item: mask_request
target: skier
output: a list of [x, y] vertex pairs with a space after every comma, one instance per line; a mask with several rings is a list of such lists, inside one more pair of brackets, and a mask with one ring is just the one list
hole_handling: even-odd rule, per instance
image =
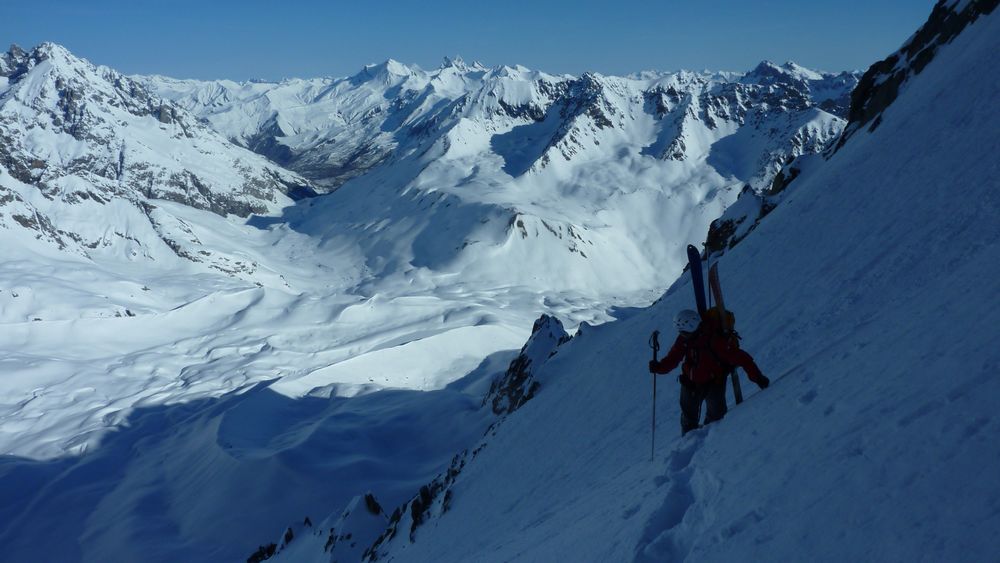
[[681, 373], [678, 377], [681, 386], [680, 401], [682, 434], [698, 428], [702, 401], [707, 403], [705, 424], [722, 419], [727, 412], [726, 395], [726, 375], [736, 366], [743, 368], [750, 379], [762, 389], [766, 389], [771, 382], [760, 370], [750, 355], [738, 347], [737, 339], [716, 328], [715, 324], [703, 319], [698, 312], [691, 310], [681, 310], [675, 317], [675, 325], [680, 333], [669, 351], [660, 361], [650, 361], [649, 368], [653, 374], [667, 374], [683, 361]]

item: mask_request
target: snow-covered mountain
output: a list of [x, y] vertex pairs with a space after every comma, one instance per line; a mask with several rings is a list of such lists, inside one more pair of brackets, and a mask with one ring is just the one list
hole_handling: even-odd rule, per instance
[[[88, 257], [101, 253], [129, 261], [170, 260], [169, 254], [256, 282], [261, 256], [235, 256], [201, 243], [189, 222], [151, 202], [165, 199], [224, 215], [274, 214], [296, 197], [311, 194], [310, 182], [344, 191], [318, 205], [289, 208], [282, 222], [314, 238], [338, 238], [355, 257], [345, 268], [363, 270], [369, 281], [416, 272], [465, 272], [467, 279], [487, 286], [516, 285], [605, 296], [612, 292], [627, 300], [668, 283], [682, 263], [680, 247], [696, 239], [747, 183], [762, 190], [786, 160], [823, 149], [841, 131], [843, 106], [857, 75], [816, 73], [788, 63], [780, 67], [766, 62], [746, 75], [677, 73], [619, 78], [594, 75], [556, 77], [518, 67], [487, 68], [453, 59], [431, 73], [390, 60], [344, 79], [289, 80], [278, 84], [179, 81], [158, 77], [133, 79], [77, 58], [58, 45], [44, 44], [27, 53], [15, 47], [2, 56], [1, 133], [6, 228]], [[271, 163], [220, 138], [220, 134], [271, 159]], [[614, 271], [633, 271], [624, 282]], [[309, 181], [281, 167], [300, 171]]]
[[[995, 340], [997, 239], [994, 188], [997, 19], [993, 2], [943, 2], [914, 41], [923, 47], [896, 60], [903, 76], [889, 103], [878, 104], [879, 126], [857, 126], [838, 150], [810, 156], [840, 138], [850, 87], [857, 78], [765, 63], [747, 74], [647, 73], [628, 77], [552, 76], [519, 67], [486, 68], [453, 60], [430, 72], [389, 61], [346, 79], [244, 84], [122, 78], [122, 94], [108, 71], [60, 54], [87, 109], [68, 122], [54, 78], [37, 108], [17, 88], [46, 65], [15, 49], [0, 61], [14, 137], [1, 162], [0, 183], [11, 196], [0, 213], [48, 217], [54, 231], [76, 232], [84, 244], [58, 244], [16, 218], [1, 231], [0, 306], [5, 337], [0, 340], [0, 547], [13, 560], [335, 560], [365, 557], [403, 561], [530, 560], [798, 559], [805, 553], [828, 559], [988, 558], [998, 495], [984, 475], [995, 467]], [[684, 244], [703, 241], [710, 222], [726, 209], [745, 222], [713, 231], [721, 242], [723, 282], [747, 347], [776, 384], [691, 440], [676, 441], [673, 382], [661, 378], [657, 459], [649, 464], [648, 335], [691, 301], [686, 278], [645, 309], [681, 271]], [[116, 140], [140, 147], [125, 159], [157, 169], [152, 194], [130, 186], [137, 168], [114, 183], [82, 162], [46, 177], [25, 156], [43, 155], [44, 171], [61, 170], [82, 150], [96, 163], [114, 162]], [[212, 157], [184, 156], [213, 195], [169, 185], [174, 165], [156, 159], [196, 144]], [[277, 175], [273, 199], [249, 197], [235, 175], [236, 159]], [[72, 182], [125, 208], [59, 199], [46, 185]], [[92, 247], [91, 228], [111, 234], [126, 228], [142, 253]], [[310, 183], [331, 194], [295, 202], [279, 193]], [[125, 91], [145, 92], [150, 104], [118, 101]]]
[[8, 230], [28, 229], [28, 234], [86, 255], [101, 253], [131, 258], [141, 254], [151, 260], [171, 251], [195, 259], [196, 251], [187, 251], [176, 240], [185, 234], [172, 228], [171, 219], [161, 216], [152, 200], [170, 200], [223, 215], [273, 212], [290, 203], [289, 197], [309, 193], [308, 181], [236, 146], [177, 107], [150, 92], [139, 83], [108, 68], [95, 66], [48, 42], [26, 52], [14, 46], [0, 58], [0, 181], [5, 207], [0, 223]]
[[[570, 162], [602, 156], [611, 161], [626, 147], [657, 158], [679, 161], [704, 159], [713, 143], [748, 125], [743, 137], [757, 138], [758, 147], [733, 147], [743, 154], [720, 154], [717, 158], [721, 174], [729, 173], [747, 183], [765, 184], [786, 157], [812, 151], [840, 132], [831, 116], [845, 117], [849, 95], [857, 81], [857, 73], [817, 73], [789, 62], [780, 66], [765, 61], [749, 73], [645, 73], [628, 77], [585, 76], [554, 76], [522, 67], [467, 65], [460, 59], [447, 59], [441, 67], [430, 72], [392, 60], [366, 67], [354, 76], [339, 79], [287, 80], [280, 83], [178, 80], [162, 77], [140, 77], [149, 87], [207, 120], [221, 133], [331, 188], [388, 161], [400, 160], [445, 136], [445, 153], [479, 154], [489, 166], [490, 156], [500, 156], [502, 170], [513, 177], [544, 168], [554, 160]], [[597, 151], [601, 141], [613, 144]], [[728, 162], [739, 155], [741, 162]]]
[[647, 73], [630, 77], [554, 76], [520, 67], [490, 68], [449, 59], [438, 70], [426, 71], [390, 60], [343, 79], [288, 80], [280, 83], [187, 82], [159, 77], [140, 78], [154, 91], [198, 115], [235, 142], [254, 149], [335, 192], [305, 214], [293, 209], [286, 219], [311, 237], [349, 237], [376, 278], [446, 271], [485, 286], [518, 285], [548, 291], [626, 297], [668, 284], [683, 265], [683, 246], [702, 237], [707, 226], [748, 185], [764, 190], [784, 163], [798, 155], [819, 152], [840, 134], [849, 93], [858, 79], [856, 73], [822, 74], [792, 64], [763, 63], [749, 73]]
[[[793, 65], [764, 63], [747, 74], [648, 73], [624, 78], [593, 75], [557, 77], [519, 67], [488, 68], [453, 59], [431, 72], [389, 61], [343, 79], [289, 80], [278, 84], [180, 81], [159, 77], [129, 78], [77, 58], [58, 45], [44, 44], [27, 53], [15, 47], [2, 56], [2, 184], [8, 209], [0, 221], [18, 241], [31, 237], [91, 260], [101, 257], [110, 273], [152, 261], [188, 269], [176, 257], [262, 286], [281, 275], [265, 265], [270, 255], [202, 242], [206, 235], [184, 211], [156, 202], [171, 201], [223, 215], [284, 214], [256, 225], [282, 224], [312, 240], [335, 241], [336, 248], [317, 260], [341, 272], [335, 285], [370, 297], [387, 278], [432, 287], [462, 271], [464, 283], [486, 288], [519, 287], [601, 302], [642, 303], [671, 281], [683, 264], [682, 247], [701, 238], [708, 223], [733, 201], [745, 183], [762, 190], [786, 160], [823, 149], [841, 131], [843, 107], [857, 74], [821, 74]], [[340, 190], [322, 201], [285, 208], [293, 198], [311, 194], [310, 183]], [[269, 158], [269, 162], [221, 138], [220, 134]], [[19, 307], [14, 318], [47, 318]]]
[[[890, 101], [877, 92], [853, 97], [852, 115], [878, 113], [880, 125], [859, 130], [876, 115], [862, 116], [829, 158], [812, 158], [781, 195], [780, 203], [720, 259], [728, 301], [737, 312], [745, 344], [774, 382], [771, 389], [752, 395], [723, 421], [680, 439], [673, 425], [678, 416], [674, 386], [665, 377], [668, 399], [657, 405], [669, 437], [660, 437], [655, 461], [649, 462], [649, 389], [647, 336], [692, 302], [689, 278], [681, 278], [658, 303], [564, 341], [556, 336], [528, 374], [498, 381], [527, 383], [512, 396], [531, 398], [474, 446], [476, 455], [467, 455], [397, 509], [385, 532], [365, 554], [365, 560], [396, 561], [533, 560], [632, 561], [835, 560], [990, 560], [996, 553], [990, 530], [1000, 525], [1000, 490], [985, 475], [1000, 470], [1000, 450], [990, 437], [1000, 430], [996, 413], [1000, 362], [992, 320], [1000, 311], [997, 265], [1000, 261], [1000, 206], [995, 195], [1000, 123], [991, 103], [1000, 92], [996, 69], [1000, 23], [995, 2], [941, 1], [925, 26], [890, 59], [897, 75]], [[278, 552], [275, 561], [338, 561], [336, 546], [321, 546], [319, 531]], [[886, 84], [883, 61], [866, 74], [874, 84]], [[905, 53], [928, 52], [916, 65]], [[881, 98], [877, 112], [859, 111]]]
[[[214, 396], [280, 376], [276, 389], [293, 396], [315, 393], [348, 395], [386, 387], [437, 389], [471, 372], [485, 356], [519, 347], [539, 313], [557, 314], [570, 326], [608, 321], [612, 308], [650, 303], [682, 270], [684, 245], [701, 240], [710, 221], [725, 209], [743, 186], [798, 152], [819, 150], [839, 133], [843, 120], [832, 115], [855, 75], [822, 75], [790, 65], [764, 65], [749, 74], [650, 73], [632, 77], [557, 77], [519, 67], [485, 68], [453, 59], [431, 73], [389, 61], [345, 79], [236, 84], [130, 78], [78, 58], [57, 45], [44, 44], [28, 52], [13, 48], [1, 58], [0, 239], [0, 321], [8, 323], [14, 376], [1, 385], [12, 418], [38, 417], [29, 431], [10, 433], [4, 451], [43, 456], [84, 449], [137, 405]], [[328, 196], [293, 202], [312, 185], [340, 186]], [[72, 388], [96, 389], [100, 400], [76, 402]]]

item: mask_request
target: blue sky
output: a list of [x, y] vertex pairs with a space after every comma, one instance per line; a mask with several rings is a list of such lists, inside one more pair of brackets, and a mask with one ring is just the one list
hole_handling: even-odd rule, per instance
[[764, 59], [794, 62], [821, 70], [863, 69], [892, 52], [926, 20], [935, 0], [663, 0], [658, 2], [569, 0], [513, 0], [486, 2], [441, 0], [344, 2], [339, 0], [227, 1], [203, 0], [30, 0], [4, 6], [1, 41], [29, 47], [48, 40], [63, 44], [76, 54], [127, 73], [161, 74], [186, 78], [268, 78], [350, 75], [366, 64], [391, 59], [435, 69], [445, 56], [461, 55], [467, 61], [479, 60], [487, 65], [520, 64], [548, 72], [577, 74], [588, 71], [617, 75], [647, 69], [748, 70]]

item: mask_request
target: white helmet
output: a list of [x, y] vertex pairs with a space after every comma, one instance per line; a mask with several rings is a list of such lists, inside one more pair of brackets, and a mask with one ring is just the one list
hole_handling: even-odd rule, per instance
[[688, 309], [679, 311], [674, 318], [675, 325], [678, 331], [690, 333], [695, 331], [701, 322], [701, 317], [698, 312]]

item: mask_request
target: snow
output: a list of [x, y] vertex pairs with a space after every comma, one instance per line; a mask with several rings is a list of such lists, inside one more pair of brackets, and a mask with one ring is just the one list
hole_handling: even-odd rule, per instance
[[682, 280], [655, 306], [576, 337], [543, 366], [538, 396], [509, 418], [456, 483], [450, 511], [418, 531], [415, 543], [402, 542], [385, 552], [387, 561], [517, 560], [837, 560], [992, 559], [996, 555], [992, 532], [1000, 523], [1000, 493], [989, 476], [1000, 468], [1000, 450], [992, 438], [1000, 429], [995, 410], [1000, 362], [992, 320], [1000, 311], [995, 264], [1000, 263], [999, 206], [995, 192], [998, 117], [991, 107], [998, 85], [973, 73], [995, 56], [1000, 18], [992, 17], [969, 29], [942, 53], [888, 110], [876, 132], [853, 139], [829, 161], [799, 178], [782, 204], [741, 244], [727, 253], [719, 264], [728, 302], [736, 312], [745, 346], [775, 383], [766, 392], [755, 391], [721, 423], [678, 438], [675, 386], [669, 376], [661, 379], [656, 460], [648, 462], [650, 385], [645, 367], [647, 335], [691, 301], [689, 281]]
[[[339, 559], [346, 561], [361, 561], [364, 552], [382, 532], [387, 524], [387, 517], [384, 512], [376, 513], [372, 510], [373, 506], [367, 503], [368, 492], [366, 497], [358, 496], [353, 499], [339, 516], [329, 518], [314, 530], [307, 526], [300, 526], [292, 542], [280, 544], [280, 550], [274, 561], [296, 561], [320, 550], [327, 551], [335, 550]], [[381, 508], [376, 501], [374, 507]]]
[[[649, 463], [648, 335], [692, 301], [684, 277], [647, 309], [682, 269], [685, 244], [698, 241], [759, 169], [748, 156], [772, 149], [766, 130], [831, 139], [843, 124], [818, 109], [756, 122], [749, 129], [682, 118], [686, 161], [665, 160], [647, 152], [675, 125], [646, 111], [642, 95], [654, 86], [683, 85], [695, 93], [737, 80], [736, 75], [686, 73], [590, 78], [592, 105], [558, 107], [542, 90], [574, 79], [517, 68], [451, 64], [430, 73], [389, 60], [370, 77], [235, 84], [150, 79], [228, 136], [244, 142], [271, 119], [286, 133], [281, 142], [328, 159], [352, 147], [322, 148], [331, 137], [390, 147], [391, 159], [341, 183], [326, 197], [295, 203], [279, 198], [266, 214], [240, 219], [156, 199], [148, 216], [124, 201], [66, 206], [0, 168], [0, 195], [17, 195], [1, 212], [43, 217], [108, 245], [81, 252], [65, 252], [44, 236], [0, 217], [3, 257], [0, 266], [0, 453], [0, 542], [12, 560], [241, 560], [273, 540], [287, 561], [329, 560], [330, 527], [358, 535], [354, 544], [337, 542], [336, 556], [354, 559], [380, 531], [385, 516], [358, 509], [370, 490], [388, 514], [462, 457], [450, 507], [416, 529], [412, 545], [405, 532], [379, 549], [397, 561], [617, 560], [874, 559], [990, 559], [1000, 497], [987, 475], [1000, 465], [995, 441], [998, 355], [995, 349], [997, 234], [995, 81], [980, 80], [982, 70], [995, 68], [997, 17], [983, 19], [940, 54], [886, 112], [876, 132], [857, 135], [828, 161], [815, 157], [759, 227], [721, 260], [722, 279], [745, 343], [775, 385], [732, 411], [724, 422], [679, 439], [673, 378], [660, 379], [656, 460]], [[485, 393], [509, 365], [541, 312], [557, 316], [576, 337], [549, 355], [557, 330], [525, 345], [540, 392], [501, 422], [482, 401]], [[152, 118], [129, 125], [130, 156], [171, 168], [195, 158], [196, 147], [173, 150]], [[85, 153], [89, 147], [37, 132], [31, 149], [55, 161]], [[573, 116], [557, 123], [498, 113], [499, 101]], [[53, 185], [64, 193], [86, 189], [91, 179], [68, 174]], [[206, 175], [228, 178], [214, 153], [192, 165]], [[168, 234], [181, 250], [206, 261], [185, 260], [160, 240]], [[404, 107], [384, 119], [388, 90]], [[218, 151], [220, 136], [205, 135], [201, 147]], [[806, 81], [819, 80], [809, 71], [785, 64]], [[535, 138], [504, 135], [538, 127]], [[701, 110], [694, 96], [679, 112]], [[602, 129], [591, 108], [614, 124]], [[289, 526], [297, 539], [282, 546]]]
[[[432, 392], [394, 391], [350, 399], [289, 399], [260, 386], [244, 393], [228, 394], [217, 399], [203, 398], [174, 406], [146, 406], [86, 455], [38, 462], [5, 457], [0, 462], [3, 483], [1, 516], [6, 525], [0, 534], [12, 559], [81, 560], [243, 560], [265, 539], [277, 534], [276, 523], [302, 522], [305, 513], [318, 514], [327, 506], [345, 506], [365, 482], [378, 489], [380, 498], [393, 507], [439, 467], [425, 460], [445, 458], [483, 432], [485, 419], [476, 399], [459, 391], [445, 390]], [[40, 545], [38, 538], [52, 538]]]
[[712, 145], [707, 160], [712, 167], [727, 177], [750, 178], [753, 185], [761, 185], [773, 180], [774, 173], [780, 166], [774, 159], [775, 155], [768, 136], [776, 130], [783, 130], [788, 138], [794, 139], [804, 146], [797, 147], [799, 154], [809, 154], [819, 152], [830, 143], [838, 138], [843, 126], [841, 120], [821, 110], [814, 110], [793, 115], [781, 115], [765, 122], [754, 128], [744, 127]]

